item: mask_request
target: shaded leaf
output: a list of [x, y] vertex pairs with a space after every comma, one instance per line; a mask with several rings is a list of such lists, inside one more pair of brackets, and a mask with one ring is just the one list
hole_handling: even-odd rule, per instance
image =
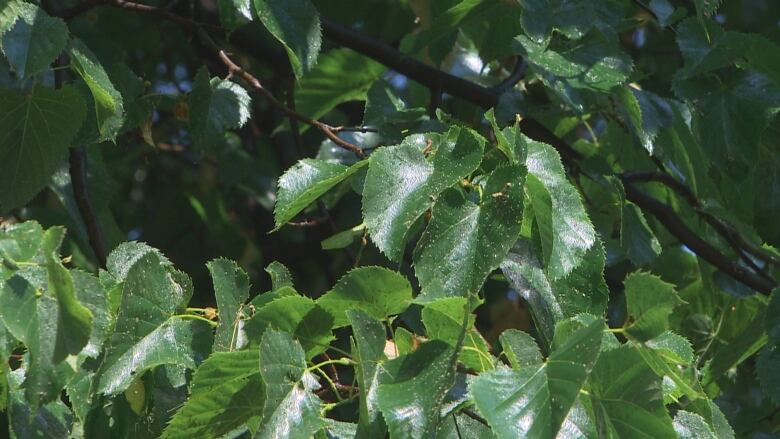
[[468, 302], [466, 298], [460, 297], [448, 297], [439, 299], [429, 303], [423, 308], [421, 317], [428, 337], [432, 339], [443, 340], [455, 348], [463, 335], [462, 350], [459, 355], [459, 362], [469, 368], [479, 372], [491, 369], [495, 366], [496, 361], [490, 352], [490, 346], [474, 326], [474, 317], [470, 316], [465, 334], [463, 334], [463, 329], [462, 317], [467, 310]]
[[[366, 94], [370, 87], [387, 68], [383, 65], [369, 58], [349, 49], [334, 49], [322, 55], [315, 67], [300, 80], [295, 96], [296, 110], [312, 119], [318, 119], [325, 115], [338, 105], [345, 102], [366, 99]], [[346, 76], [344, 72], [351, 72]]]
[[523, 30], [536, 42], [541, 43], [549, 38], [553, 30], [557, 30], [570, 39], [576, 39], [581, 37], [591, 28], [596, 17], [594, 9], [591, 3], [585, 0], [523, 0], [522, 5], [523, 9], [522, 20]]
[[52, 360], [56, 363], [62, 361], [69, 355], [76, 355], [85, 347], [90, 338], [93, 317], [91, 311], [79, 302], [75, 293], [73, 279], [70, 273], [53, 254], [49, 254], [47, 259], [46, 267], [48, 275], [48, 288], [56, 299], [58, 303], [58, 327], [56, 345]]
[[293, 288], [293, 281], [292, 276], [288, 268], [275, 260], [266, 266], [265, 270], [271, 278], [272, 284], [272, 291], [278, 290], [284, 287], [288, 287]]
[[319, 15], [316, 9], [309, 0], [254, 0], [254, 5], [260, 20], [269, 32], [285, 46], [295, 76], [299, 78], [313, 69], [316, 63], [322, 42]]
[[644, 266], [652, 262], [661, 252], [661, 246], [653, 231], [649, 226], [642, 211], [634, 203], [626, 202], [623, 207], [622, 213], [621, 232], [621, 246], [624, 250], [633, 264], [637, 266]]
[[213, 150], [215, 146], [223, 137], [226, 130], [240, 127], [244, 125], [250, 117], [251, 109], [251, 99], [245, 89], [233, 82], [215, 77], [210, 79], [208, 73], [205, 68], [201, 68], [195, 77], [194, 83], [189, 102], [189, 125], [195, 144], [203, 152]]
[[15, 10], [9, 12], [16, 16], [15, 20], [9, 20], [8, 24], [3, 23], [3, 27], [9, 27], [1, 32], [2, 37], [0, 45], [9, 63], [21, 78], [25, 78], [49, 68], [50, 65], [66, 46], [69, 35], [68, 28], [62, 19], [48, 16], [42, 9], [28, 3], [20, 2], [10, 6]]
[[15, 189], [0, 191], [0, 211], [6, 212], [27, 202], [43, 188], [66, 155], [71, 141], [80, 128], [85, 116], [85, 104], [77, 91], [68, 85], [58, 90], [35, 86], [29, 94], [21, 95], [11, 91], [0, 89], [0, 130], [3, 134], [0, 138], [0, 187]]
[[661, 335], [668, 327], [669, 316], [677, 305], [682, 303], [672, 285], [665, 282], [655, 275], [639, 272], [628, 275], [624, 282], [627, 308], [629, 319], [625, 327], [625, 333], [630, 337], [639, 341], [646, 341]]
[[[333, 316], [309, 298], [297, 295], [288, 295], [273, 300], [259, 309], [245, 327], [248, 336], [256, 338], [259, 334], [251, 329], [252, 324], [261, 329], [260, 334], [266, 332], [265, 327], [269, 325], [273, 328], [284, 331], [296, 337], [304, 348], [308, 359], [324, 351], [334, 337], [331, 332], [333, 325]], [[257, 338], [249, 340], [250, 344], [257, 343]]]
[[503, 352], [509, 361], [513, 369], [521, 369], [527, 367], [537, 367], [542, 363], [543, 359], [535, 340], [528, 333], [514, 329], [508, 329], [501, 333], [499, 338]]

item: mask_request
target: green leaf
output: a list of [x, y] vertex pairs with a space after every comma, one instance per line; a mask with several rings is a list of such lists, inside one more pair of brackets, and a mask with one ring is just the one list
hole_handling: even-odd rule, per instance
[[258, 363], [258, 350], [246, 350], [229, 352], [215, 352], [200, 365], [194, 374], [190, 390], [190, 395], [185, 404], [179, 409], [171, 420], [162, 437], [166, 439], [200, 437], [219, 437], [262, 415], [262, 402], [264, 398], [264, 390]]
[[274, 217], [276, 226], [274, 230], [278, 230], [299, 213], [324, 194], [368, 164], [368, 161], [360, 161], [349, 167], [315, 159], [302, 159], [283, 174], [278, 181], [277, 196], [274, 212]]
[[3, 134], [0, 138], [0, 187], [15, 189], [0, 191], [0, 211], [5, 212], [25, 204], [45, 186], [66, 155], [71, 141], [78, 131], [85, 117], [85, 104], [77, 91], [69, 86], [65, 86], [58, 91], [43, 87], [34, 87], [30, 94], [22, 95], [0, 88], [0, 130]]
[[322, 41], [319, 15], [313, 4], [308, 0], [254, 0], [254, 5], [260, 20], [269, 32], [285, 46], [294, 73], [297, 78], [312, 70], [317, 61]]
[[201, 68], [197, 73], [189, 100], [189, 126], [196, 146], [202, 151], [212, 151], [224, 136], [225, 130], [242, 127], [251, 116], [251, 99], [245, 89], [233, 82], [215, 77], [210, 80], [206, 68]]
[[8, 26], [8, 30], [0, 33], [2, 37], [0, 45], [9, 63], [21, 78], [26, 78], [49, 68], [50, 65], [66, 46], [69, 35], [68, 29], [63, 19], [50, 17], [40, 8], [28, 3], [19, 3], [15, 4], [16, 19], [3, 27]]
[[430, 301], [441, 297], [466, 296], [478, 293], [487, 276], [499, 266], [518, 237], [521, 230], [525, 168], [519, 165], [497, 169], [489, 175], [483, 189], [482, 202], [476, 205], [455, 189], [446, 190], [438, 199], [432, 210], [431, 219], [414, 252], [415, 273], [422, 287], [422, 295], [418, 297], [418, 301]]
[[521, 35], [515, 38], [516, 51], [527, 57], [527, 61], [536, 69], [543, 74], [550, 75], [558, 81], [562, 81], [570, 87], [605, 92], [625, 82], [632, 70], [632, 62], [630, 57], [621, 50], [616, 44], [610, 44], [603, 35], [592, 35], [580, 41], [576, 46], [562, 50], [555, 50]]
[[124, 123], [124, 116], [123, 97], [115, 87], [101, 63], [88, 47], [77, 38], [70, 42], [69, 53], [71, 60], [71, 69], [83, 79], [90, 91], [94, 102], [94, 108], [99, 136], [99, 140], [114, 140], [119, 131]]
[[414, 36], [413, 45], [410, 47], [409, 52], [416, 53], [454, 31], [456, 31], [462, 23], [479, 18], [486, 12], [495, 6], [497, 2], [489, 0], [463, 0], [455, 4], [442, 13], [437, 15], [433, 21], [431, 26]]
[[661, 252], [661, 246], [653, 231], [649, 226], [640, 208], [632, 203], [626, 202], [623, 207], [622, 211], [621, 234], [621, 246], [624, 250], [633, 264], [639, 267], [648, 265], [655, 260]]
[[543, 260], [547, 275], [552, 280], [557, 280], [567, 275], [581, 263], [585, 254], [596, 243], [596, 234], [582, 203], [580, 196], [575, 187], [568, 181], [559, 156], [553, 147], [543, 143], [527, 139], [528, 155], [526, 161], [528, 176], [526, 180], [526, 192], [531, 202], [534, 215], [541, 237]]
[[649, 273], [635, 272], [628, 276], [624, 282], [628, 317], [628, 321], [624, 329], [627, 336], [639, 341], [647, 341], [660, 335], [668, 329], [669, 316], [678, 304], [683, 303], [674, 290], [674, 286], [663, 281], [658, 277]]
[[[334, 49], [321, 56], [316, 66], [300, 80], [295, 96], [296, 110], [313, 119], [319, 119], [340, 104], [348, 101], [365, 100], [367, 91], [386, 69], [385, 66], [369, 58], [349, 49]], [[351, 72], [346, 76], [344, 72]]]
[[253, 20], [252, 0], [218, 0], [217, 4], [219, 9], [220, 23], [225, 27], [229, 29], [234, 29]]
[[100, 283], [98, 278], [86, 272], [78, 270], [71, 270], [70, 273], [73, 281], [73, 285], [78, 301], [90, 311], [92, 316], [89, 341], [81, 352], [81, 354], [96, 359], [99, 355], [104, 342], [112, 328], [113, 321], [106, 290]]
[[381, 363], [386, 361], [384, 350], [386, 339], [386, 331], [383, 324], [364, 311], [349, 309], [346, 313], [350, 325], [353, 329], [354, 342], [352, 351], [354, 360], [358, 363], [355, 368], [360, 396], [359, 420], [357, 430], [358, 437], [374, 437], [383, 436], [387, 430], [378, 405], [379, 403], [376, 390]]
[[333, 326], [336, 328], [350, 325], [346, 314], [347, 310], [361, 310], [376, 319], [383, 320], [392, 315], [399, 314], [407, 308], [412, 300], [412, 289], [407, 279], [399, 273], [382, 267], [368, 266], [353, 269], [341, 278], [331, 290], [317, 300], [317, 304], [334, 316]]
[[528, 333], [514, 329], [508, 329], [501, 333], [499, 338], [503, 352], [509, 361], [513, 369], [522, 369], [528, 367], [537, 367], [542, 364], [543, 359], [535, 340]]
[[[462, 316], [467, 309], [468, 301], [463, 297], [451, 297], [439, 299], [429, 303], [423, 308], [421, 317], [428, 337], [432, 339], [442, 340], [454, 347], [459, 343], [463, 333]], [[459, 362], [471, 369], [480, 372], [494, 368], [496, 361], [490, 352], [490, 347], [481, 335], [474, 327], [474, 318], [472, 314], [469, 319], [465, 335], [462, 342], [464, 347], [459, 356]]]
[[125, 390], [135, 377], [156, 366], [166, 364], [174, 364], [194, 369], [207, 355], [212, 345], [211, 326], [201, 320], [185, 320], [174, 315], [189, 299], [188, 285], [189, 279], [183, 278], [171, 269], [152, 251], [139, 258], [128, 271], [123, 287], [123, 296], [116, 323], [115, 330], [106, 347], [106, 355], [99, 372], [98, 392], [108, 395], [114, 395]]
[[377, 393], [379, 407], [389, 428], [390, 436], [394, 438], [420, 438], [432, 436], [438, 426], [441, 407], [448, 390], [455, 382], [455, 366], [458, 350], [443, 341], [433, 340], [424, 343], [414, 352], [383, 363], [378, 381], [379, 385]]
[[690, 412], [681, 410], [676, 413], [673, 422], [674, 429], [680, 439], [718, 439], [719, 437], [712, 430], [705, 420], [705, 419], [697, 414]]
[[44, 231], [40, 224], [36, 221], [27, 221], [15, 224], [5, 225], [0, 229], [0, 257], [13, 263], [27, 262], [33, 259], [38, 252], [44, 235]]
[[481, 374], [471, 381], [470, 391], [478, 410], [487, 420], [499, 438], [532, 437], [555, 437], [569, 414], [596, 361], [599, 357], [603, 331], [605, 327], [604, 322], [599, 319], [580, 329], [569, 337], [561, 346], [555, 348], [546, 362], [535, 367], [525, 367], [518, 370], [501, 367]]
[[525, 163], [527, 152], [526, 138], [522, 133], [517, 123], [502, 130], [499, 127], [495, 118], [494, 109], [490, 109], [485, 114], [486, 119], [490, 122], [492, 129], [496, 139], [497, 148], [505, 154], [512, 164]]
[[10, 334], [24, 344], [28, 350], [25, 369], [26, 377], [24, 381], [25, 397], [31, 407], [36, 408], [55, 400], [68, 380], [73, 374], [72, 366], [62, 361], [55, 362], [55, 357], [62, 357], [58, 352], [58, 341], [63, 335], [58, 334], [64, 329], [59, 327], [59, 306], [53, 292], [48, 290], [48, 282], [46, 268], [36, 265], [25, 265], [9, 278], [0, 283], [0, 319]]
[[765, 318], [766, 332], [770, 340], [775, 343], [780, 343], [780, 288], [775, 288], [772, 292], [768, 304]]
[[474, 171], [479, 166], [486, 141], [474, 131], [456, 126], [441, 136], [429, 134], [424, 137], [431, 142], [432, 156], [427, 159], [423, 151], [426, 145], [420, 136], [409, 137], [402, 144], [379, 149], [369, 157], [370, 164], [363, 189], [363, 213], [365, 222], [372, 240], [387, 257], [395, 261], [399, 260], [409, 231], [413, 224], [433, 204], [433, 200], [443, 191]]
[[553, 30], [557, 30], [568, 38], [573, 39], [581, 38], [591, 27], [597, 17], [591, 2], [584, 0], [523, 0], [522, 5], [523, 10], [522, 19], [523, 28], [527, 35], [540, 44], [549, 38]]
[[22, 368], [9, 374], [9, 401], [8, 408], [5, 414], [8, 418], [8, 430], [3, 432], [10, 431], [11, 438], [21, 439], [32, 438], [69, 438], [73, 428], [73, 417], [69, 408], [64, 402], [57, 400], [37, 408], [29, 405], [25, 399], [20, 385], [23, 378]]
[[292, 276], [288, 268], [275, 260], [266, 266], [265, 270], [271, 278], [272, 284], [272, 291], [278, 290], [284, 287], [294, 288]]
[[628, 86], [618, 89], [617, 94], [621, 102], [632, 130], [639, 140], [641, 145], [652, 155], [655, 151], [654, 144], [655, 138], [662, 129], [671, 126], [673, 119], [673, 113], [671, 105], [664, 99], [652, 93]]
[[266, 391], [266, 399], [263, 409], [263, 422], [255, 438], [276, 438], [283, 437], [293, 439], [298, 438], [307, 439], [317, 431], [327, 425], [321, 415], [321, 401], [312, 392], [319, 387], [316, 378], [307, 370], [303, 348], [289, 333], [268, 330], [263, 335], [260, 345], [260, 370]]
[[759, 355], [756, 364], [756, 372], [763, 390], [776, 404], [780, 404], [780, 377], [777, 372], [780, 365], [780, 345], [776, 343], [777, 344], [765, 346]]
[[53, 359], [55, 363], [62, 361], [69, 355], [76, 355], [86, 346], [89, 340], [92, 327], [92, 314], [90, 310], [79, 302], [75, 293], [73, 279], [70, 273], [61, 263], [53, 253], [47, 257], [48, 289], [52, 292], [58, 303], [58, 327], [56, 345]]
[[661, 388], [661, 379], [643, 362], [639, 354], [628, 344], [602, 353], [591, 375], [591, 399], [599, 431], [599, 437], [677, 438], [670, 417], [663, 404]]
[[[331, 332], [334, 320], [332, 315], [321, 307], [314, 301], [306, 297], [295, 295], [277, 298], [258, 310], [247, 325], [257, 325], [264, 328], [262, 333], [266, 332], [264, 327], [269, 325], [273, 328], [290, 333], [298, 339], [305, 349], [308, 359], [324, 351], [334, 338]], [[249, 327], [245, 327], [249, 335], [257, 335], [252, 333]]]
[[234, 351], [242, 346], [239, 339], [241, 319], [243, 315], [244, 302], [248, 299], [250, 286], [249, 279], [245, 271], [238, 266], [235, 262], [224, 259], [217, 259], [208, 263], [207, 266], [212, 277], [214, 286], [214, 293], [217, 303], [219, 315], [219, 320], [214, 339], [213, 351]]

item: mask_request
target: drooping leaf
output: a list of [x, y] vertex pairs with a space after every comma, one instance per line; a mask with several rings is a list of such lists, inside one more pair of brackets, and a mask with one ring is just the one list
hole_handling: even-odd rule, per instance
[[91, 311], [78, 301], [74, 288], [73, 278], [70, 273], [53, 254], [49, 254], [46, 266], [48, 277], [48, 289], [52, 292], [58, 303], [58, 327], [56, 344], [53, 361], [57, 363], [64, 360], [68, 355], [76, 355], [85, 347], [90, 338], [93, 317]]
[[624, 282], [625, 287], [626, 301], [629, 319], [625, 327], [625, 333], [630, 337], [639, 341], [645, 341], [655, 338], [668, 329], [668, 323], [669, 315], [678, 304], [682, 303], [672, 285], [665, 282], [655, 275], [640, 272], [636, 272], [628, 276]]
[[544, 267], [548, 277], [552, 280], [556, 280], [567, 275], [582, 262], [583, 257], [596, 241], [596, 234], [576, 189], [567, 179], [558, 154], [550, 145], [527, 139], [528, 155], [526, 161], [528, 176], [526, 180], [526, 191], [531, 201], [535, 218], [541, 237]]
[[455, 184], [476, 169], [481, 160], [485, 139], [472, 130], [453, 126], [445, 135], [426, 135], [430, 142], [431, 158], [426, 158], [423, 150], [427, 147], [418, 136], [409, 137], [400, 145], [382, 148], [371, 155], [369, 167], [363, 189], [363, 213], [365, 222], [372, 240], [382, 252], [392, 260], [398, 260], [403, 250], [407, 233], [417, 219], [433, 204], [433, 200], [445, 189]]
[[277, 231], [300, 212], [335, 186], [351, 176], [369, 163], [365, 161], [360, 161], [349, 167], [316, 159], [303, 159], [286, 171], [278, 181], [277, 196], [274, 212], [274, 217]]
[[229, 352], [215, 352], [200, 365], [194, 374], [189, 397], [186, 403], [178, 410], [165, 430], [162, 437], [166, 439], [200, 437], [219, 437], [232, 431], [253, 418], [261, 416], [264, 397], [264, 390], [258, 363], [258, 350], [245, 350]]
[[285, 46], [295, 76], [299, 78], [313, 69], [316, 64], [322, 42], [319, 14], [313, 4], [308, 0], [254, 0], [254, 5], [260, 20], [269, 32]]
[[[298, 89], [295, 95], [296, 110], [314, 119], [319, 119], [341, 103], [357, 100], [364, 100], [371, 84], [375, 82], [386, 69], [383, 65], [369, 58], [349, 49], [334, 49], [322, 55], [314, 68], [302, 78], [298, 85]], [[349, 71], [350, 75], [344, 75], [344, 71]]]
[[7, 31], [1, 32], [0, 46], [9, 63], [21, 78], [26, 78], [47, 69], [50, 65], [66, 46], [69, 35], [68, 28], [62, 19], [49, 16], [40, 8], [29, 3], [20, 2], [10, 6], [15, 9], [15, 21], [10, 19], [8, 24], [3, 23], [3, 27], [8, 27]]
[[331, 290], [317, 300], [317, 304], [334, 316], [334, 327], [348, 326], [349, 322], [346, 312], [350, 310], [360, 310], [367, 313], [373, 318], [381, 320], [404, 311], [412, 301], [412, 289], [407, 279], [398, 273], [381, 267], [367, 266], [352, 270], [342, 277]]
[[478, 410], [487, 420], [499, 438], [528, 437], [555, 437], [571, 410], [599, 355], [603, 331], [605, 327], [603, 321], [597, 320], [573, 333], [561, 346], [555, 349], [545, 363], [533, 367], [529, 365], [518, 370], [501, 367], [481, 374], [471, 382], [470, 391]]
[[123, 285], [122, 302], [118, 312], [115, 330], [106, 347], [106, 355], [99, 372], [98, 392], [108, 395], [113, 395], [125, 390], [136, 376], [155, 366], [166, 364], [174, 364], [194, 369], [207, 355], [212, 345], [211, 326], [199, 320], [186, 320], [174, 315], [189, 299], [188, 285], [183, 284], [190, 279], [183, 279], [162, 262], [154, 251], [140, 257], [128, 271]]
[[664, 99], [652, 93], [630, 87], [621, 87], [617, 93], [633, 132], [639, 140], [641, 145], [652, 155], [655, 150], [654, 141], [659, 132], [673, 123], [673, 111], [671, 105]]
[[233, 82], [215, 77], [210, 80], [206, 68], [201, 68], [196, 75], [189, 103], [189, 126], [196, 145], [202, 151], [212, 151], [214, 147], [223, 137], [225, 130], [242, 127], [250, 117], [251, 109], [251, 99], [245, 89]]
[[266, 398], [263, 408], [263, 419], [260, 429], [255, 437], [260, 438], [278, 438], [278, 437], [307, 439], [326, 424], [321, 415], [321, 400], [311, 392], [319, 388], [316, 378], [307, 371], [303, 348], [289, 333], [268, 330], [263, 335], [260, 345], [260, 359], [259, 366], [262, 379], [265, 385]]
[[78, 131], [85, 117], [85, 104], [77, 91], [68, 85], [58, 90], [35, 86], [29, 94], [21, 95], [11, 91], [0, 89], [0, 138], [0, 187], [9, 188], [0, 192], [0, 211], [5, 212], [26, 203], [45, 186], [66, 155], [71, 141]]
[[225, 259], [217, 259], [208, 263], [207, 266], [212, 277], [214, 286], [214, 292], [217, 303], [219, 315], [219, 323], [216, 330], [213, 351], [234, 351], [241, 347], [241, 343], [239, 339], [243, 305], [248, 298], [250, 285], [248, 276], [236, 263]]
[[386, 331], [384, 325], [362, 310], [356, 309], [349, 309], [346, 313], [350, 325], [353, 329], [354, 336], [353, 359], [357, 362], [356, 371], [358, 386], [360, 393], [360, 405], [357, 431], [358, 437], [375, 437], [384, 435], [386, 430], [385, 424], [378, 406], [377, 386], [381, 363], [387, 360], [384, 351], [386, 339]]
[[438, 199], [432, 210], [431, 220], [415, 249], [414, 256], [415, 273], [421, 284], [422, 294], [417, 301], [430, 301], [440, 297], [469, 296], [478, 292], [488, 275], [499, 266], [521, 232], [525, 169], [519, 165], [496, 169], [487, 179], [480, 204], [473, 203], [456, 189], [446, 190]]
[[626, 202], [622, 211], [621, 234], [621, 246], [627, 254], [629, 258], [636, 266], [641, 267], [651, 263], [661, 252], [661, 246], [653, 231], [649, 226], [642, 212], [634, 203]]
[[123, 97], [113, 84], [104, 67], [88, 47], [78, 39], [73, 39], [70, 44], [68, 52], [71, 59], [71, 69], [83, 79], [93, 99], [96, 123], [99, 136], [97, 140], [114, 140], [119, 131], [124, 123], [124, 108]]

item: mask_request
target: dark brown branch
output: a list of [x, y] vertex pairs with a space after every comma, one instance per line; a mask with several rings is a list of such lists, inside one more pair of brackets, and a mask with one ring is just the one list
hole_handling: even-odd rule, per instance
[[751, 288], [764, 294], [770, 294], [776, 283], [768, 281], [728, 258], [707, 242], [700, 237], [684, 223], [673, 209], [669, 206], [644, 193], [628, 181], [623, 178], [627, 198], [636, 204], [643, 210], [652, 214], [678, 239], [692, 251], [723, 272]]
[[526, 65], [522, 57], [518, 57], [515, 64], [513, 70], [510, 75], [497, 85], [490, 89], [499, 94], [503, 93], [511, 89], [525, 77], [526, 69]]
[[86, 164], [86, 154], [83, 148], [79, 147], [71, 147], [69, 157], [69, 170], [74, 198], [84, 223], [89, 243], [98, 260], [100, 267], [105, 267], [107, 256], [107, 246], [104, 235], [96, 214], [93, 208], [88, 194]]
[[221, 48], [209, 35], [202, 24], [157, 7], [123, 0], [101, 0], [104, 5], [150, 14], [184, 26], [193, 31], [199, 38], [220, 60], [228, 70], [228, 77], [239, 77], [244, 81], [256, 92], [262, 95], [270, 104], [284, 113], [291, 118], [319, 129], [324, 135], [338, 146], [350, 151], [360, 157], [364, 157], [363, 151], [355, 145], [340, 138], [331, 126], [318, 120], [310, 118], [289, 108], [282, 103], [254, 76], [232, 60], [226, 51]]
[[[780, 266], [780, 259], [764, 250], [744, 237], [730, 224], [706, 211], [704, 207], [690, 188], [670, 175], [662, 172], [628, 172], [623, 174], [623, 178], [632, 182], [655, 182], [663, 184], [673, 190], [681, 197], [710, 225], [741, 254], [747, 253], [764, 262]], [[745, 256], [746, 263], [753, 264], [749, 256]], [[756, 271], [765, 276], [758, 267], [752, 267]]]
[[[86, 153], [83, 148], [74, 146], [69, 149], [69, 171], [74, 199], [85, 227], [88, 242], [96, 257], [100, 267], [105, 267], [108, 252], [104, 234], [89, 197], [87, 180], [86, 161]], [[55, 88], [60, 88], [67, 79], [65, 70], [55, 69]], [[69, 64], [67, 55], [62, 54], [55, 62], [55, 68]]]

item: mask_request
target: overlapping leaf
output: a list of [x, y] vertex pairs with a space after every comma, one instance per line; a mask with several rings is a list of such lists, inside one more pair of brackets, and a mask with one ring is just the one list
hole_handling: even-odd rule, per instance
[[68, 28], [63, 20], [49, 16], [40, 8], [32, 4], [24, 2], [9, 2], [6, 6], [8, 15], [0, 24], [1, 48], [10, 64], [20, 77], [25, 78], [47, 69], [65, 47], [69, 36]]
[[240, 332], [243, 305], [249, 296], [249, 279], [246, 273], [234, 262], [223, 259], [218, 259], [208, 263], [207, 265], [212, 277], [214, 285], [214, 292], [217, 303], [219, 315], [219, 323], [216, 330], [213, 351], [233, 351], [241, 347]]
[[232, 431], [253, 418], [261, 416], [264, 397], [264, 390], [258, 362], [259, 354], [257, 350], [247, 350], [230, 352], [216, 352], [204, 361], [194, 374], [189, 398], [182, 408], [178, 410], [163, 434], [163, 438], [219, 437]]
[[226, 130], [243, 126], [249, 120], [251, 109], [250, 105], [251, 100], [245, 89], [233, 82], [215, 77], [210, 80], [206, 69], [200, 69], [196, 75], [189, 103], [189, 123], [191, 132], [196, 145], [204, 151], [212, 150], [215, 144], [223, 137]]
[[475, 132], [466, 128], [453, 127], [446, 134], [425, 136], [430, 142], [431, 158], [427, 158], [423, 151], [427, 146], [420, 136], [412, 136], [399, 145], [383, 148], [371, 155], [369, 168], [363, 188], [363, 214], [368, 231], [377, 247], [392, 260], [398, 260], [403, 250], [407, 234], [413, 224], [433, 203], [440, 193], [474, 171], [481, 161], [485, 140]]
[[422, 296], [417, 300], [428, 301], [440, 297], [465, 296], [476, 294], [489, 274], [500, 265], [520, 233], [523, 207], [523, 189], [525, 170], [521, 165], [496, 169], [487, 179], [480, 204], [473, 203], [455, 188], [444, 192], [433, 207], [431, 219], [414, 252], [415, 273], [422, 287]]
[[408, 307], [412, 300], [412, 288], [407, 279], [398, 273], [381, 267], [366, 266], [354, 269], [342, 277], [331, 290], [317, 300], [317, 304], [334, 316], [334, 327], [348, 326], [349, 322], [346, 312], [350, 310], [361, 310], [375, 319], [385, 319], [390, 316], [401, 313]]
[[326, 426], [325, 420], [321, 417], [321, 401], [313, 393], [319, 386], [315, 378], [307, 371], [303, 348], [289, 333], [269, 330], [264, 333], [260, 346], [260, 359], [259, 366], [266, 393], [262, 424], [256, 436], [258, 438], [278, 438], [278, 437], [307, 439], [320, 429]]

